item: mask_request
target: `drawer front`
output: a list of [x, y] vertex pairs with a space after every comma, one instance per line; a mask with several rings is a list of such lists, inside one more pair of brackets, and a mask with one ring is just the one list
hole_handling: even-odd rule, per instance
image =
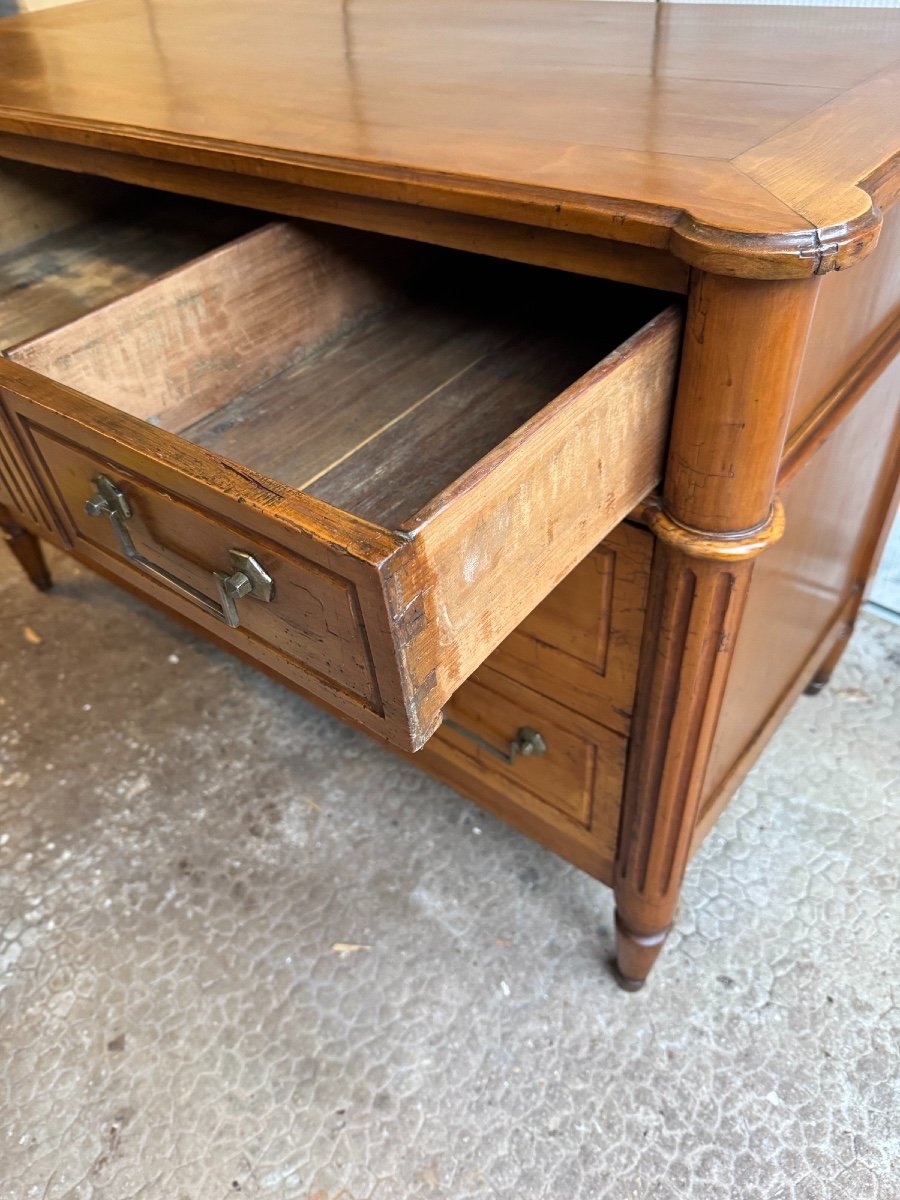
[[487, 660], [493, 669], [616, 731], [626, 734], [630, 727], [650, 575], [653, 539], [647, 530], [624, 523], [611, 532], [597, 548], [563, 580]]
[[4, 507], [19, 521], [30, 529], [52, 537], [58, 537], [47, 508], [40, 496], [37, 486], [17, 448], [9, 421], [0, 405], [0, 506]]
[[[23, 418], [31, 452], [47, 480], [55, 506], [75, 552], [93, 560], [219, 634], [270, 669], [312, 691], [342, 698], [353, 709], [379, 715], [383, 709], [366, 628], [365, 601], [353, 580], [292, 551], [268, 532], [247, 528], [222, 495], [210, 495], [208, 507], [195, 496], [180, 495], [167, 481], [155, 481], [121, 460], [78, 445], [62, 433]], [[250, 555], [272, 582], [270, 598], [235, 595], [224, 608], [216, 576], [232, 577], [242, 566], [242, 556]], [[127, 505], [128, 518], [113, 520], [101, 490], [107, 480]], [[231, 628], [226, 607], [238, 626]]]
[[[563, 707], [485, 666], [460, 688], [445, 709], [445, 722], [417, 759], [425, 768], [601, 879], [611, 879], [624, 775], [626, 739], [577, 716]], [[541, 752], [520, 752], [536, 743]]]

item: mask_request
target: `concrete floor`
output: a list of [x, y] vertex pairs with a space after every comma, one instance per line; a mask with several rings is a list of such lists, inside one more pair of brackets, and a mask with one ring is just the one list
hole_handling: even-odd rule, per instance
[[867, 616], [830, 690], [799, 704], [691, 867], [678, 926], [646, 991], [633, 997], [616, 990], [602, 963], [611, 946], [611, 893], [381, 749], [57, 555], [57, 589], [45, 598], [30, 590], [3, 555], [0, 559], [0, 1036], [0, 1197], [4, 1200], [219, 1200], [236, 1195], [281, 1200], [870, 1200], [900, 1197], [897, 1125], [897, 800], [900, 789], [900, 627]]

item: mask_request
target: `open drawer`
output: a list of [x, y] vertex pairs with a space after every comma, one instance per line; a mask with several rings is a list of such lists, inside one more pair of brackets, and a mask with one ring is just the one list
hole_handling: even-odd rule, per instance
[[404, 749], [418, 749], [439, 725], [442, 708], [459, 685], [660, 478], [679, 338], [680, 315], [658, 294], [344, 230], [278, 221], [252, 231], [71, 322], [15, 346], [0, 361], [0, 395], [70, 547], [216, 632], [244, 652]]

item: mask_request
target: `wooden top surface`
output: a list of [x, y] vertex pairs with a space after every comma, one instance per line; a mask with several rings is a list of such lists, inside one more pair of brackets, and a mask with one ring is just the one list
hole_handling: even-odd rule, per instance
[[[668, 248], [681, 257], [727, 274], [803, 275], [847, 264], [874, 244], [883, 207], [900, 189], [900, 11], [611, 3], [594, 0], [172, 0], [87, 0], [0, 21], [0, 132], [235, 172]], [[14, 157], [18, 139], [4, 137], [1, 152]]]

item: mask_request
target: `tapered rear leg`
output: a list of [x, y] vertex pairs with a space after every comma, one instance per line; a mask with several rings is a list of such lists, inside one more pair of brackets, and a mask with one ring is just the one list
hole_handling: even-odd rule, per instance
[[52, 580], [47, 567], [40, 541], [36, 536], [22, 528], [7, 510], [0, 506], [0, 529], [12, 552], [33, 585], [40, 591], [47, 591], [52, 585]]

